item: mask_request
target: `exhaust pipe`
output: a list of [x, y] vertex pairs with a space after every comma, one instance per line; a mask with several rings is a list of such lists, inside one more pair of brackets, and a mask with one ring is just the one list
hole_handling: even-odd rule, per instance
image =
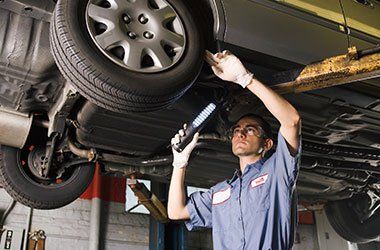
[[0, 107], [0, 144], [2, 145], [14, 147], [19, 148], [23, 148], [25, 144], [30, 131], [33, 119], [33, 115], [26, 114], [15, 111], [7, 110]]

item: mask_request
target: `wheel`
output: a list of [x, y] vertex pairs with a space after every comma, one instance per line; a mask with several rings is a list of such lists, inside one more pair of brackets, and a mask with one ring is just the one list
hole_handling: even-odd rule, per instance
[[[62, 170], [59, 174], [59, 170], [63, 166], [56, 161], [52, 163], [51, 172], [56, 173], [50, 176], [42, 176], [37, 172], [40, 171], [38, 164], [39, 161], [47, 161], [43, 154], [45, 150], [41, 148], [35, 148], [31, 147], [22, 150], [5, 146], [0, 146], [0, 181], [7, 192], [17, 201], [27, 206], [39, 209], [52, 209], [61, 207], [70, 203], [80, 196], [91, 182], [96, 168], [93, 165], [86, 163], [75, 166], [71, 166]], [[61, 157], [61, 161], [65, 162], [70, 159]]]
[[175, 101], [191, 86], [199, 74], [203, 63], [204, 42], [194, 14], [188, 1], [173, 0], [59, 0], [51, 23], [50, 36], [52, 53], [61, 72], [77, 89], [87, 99], [104, 108], [121, 113], [149, 111], [160, 109]]
[[378, 210], [371, 216], [367, 219], [362, 219], [363, 221], [359, 218], [365, 218], [364, 211], [368, 211], [368, 207], [370, 203], [368, 195], [364, 194], [349, 199], [329, 202], [325, 207], [326, 214], [329, 221], [332, 226], [339, 235], [343, 238], [351, 242], [362, 243], [370, 241], [376, 239], [380, 234], [380, 211]]

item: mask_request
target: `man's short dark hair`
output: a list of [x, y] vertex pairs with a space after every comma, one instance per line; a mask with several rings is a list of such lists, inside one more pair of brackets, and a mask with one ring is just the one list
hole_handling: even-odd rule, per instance
[[240, 117], [235, 123], [236, 123], [242, 119], [245, 118], [249, 118], [253, 119], [258, 122], [260, 126], [261, 126], [265, 133], [265, 138], [268, 138], [273, 139], [273, 136], [271, 126], [264, 118], [259, 115], [251, 113], [249, 113]]

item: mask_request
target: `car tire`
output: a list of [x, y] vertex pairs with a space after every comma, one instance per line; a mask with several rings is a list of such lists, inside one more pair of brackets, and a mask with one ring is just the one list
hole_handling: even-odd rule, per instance
[[44, 185], [36, 181], [27, 174], [21, 160], [21, 150], [19, 149], [5, 146], [0, 146], [0, 181], [3, 187], [13, 199], [27, 206], [39, 209], [52, 209], [64, 206], [70, 203], [79, 197], [86, 189], [92, 180], [95, 172], [95, 167], [91, 164], [86, 163], [81, 165], [75, 166], [69, 178], [63, 182], [49, 185]]
[[[168, 68], [160, 68], [155, 65], [144, 68], [134, 67], [120, 61], [106, 48], [102, 49], [96, 40], [97, 36], [91, 33], [93, 29], [89, 28], [91, 22], [87, 20], [89, 14], [88, 7], [93, 5], [91, 0], [58, 0], [51, 24], [50, 38], [52, 53], [61, 72], [70, 83], [75, 86], [79, 93], [92, 102], [106, 109], [121, 113], [154, 111], [162, 108], [177, 100], [191, 86], [200, 73], [203, 64], [202, 59], [204, 48], [204, 42], [194, 12], [189, 5], [189, 1], [173, 0], [165, 0], [177, 15], [183, 35], [183, 47], [178, 47], [182, 55], [174, 60], [172, 65], [166, 61]], [[155, 72], [139, 72], [156, 67]], [[152, 57], [168, 59], [165, 55]], [[127, 3], [135, 1], [124, 1]], [[128, 38], [123, 36], [123, 40]], [[125, 51], [120, 54], [125, 55]], [[156, 60], [160, 64], [161, 60]], [[144, 44], [140, 46], [148, 46]]]
[[325, 211], [328, 219], [331, 225], [338, 234], [343, 238], [351, 242], [362, 243], [371, 241], [379, 237], [380, 233], [380, 212], [378, 211], [368, 219], [362, 223], [358, 216], [353, 207], [354, 207], [356, 203], [365, 204], [365, 197], [354, 198], [350, 199], [335, 201], [328, 202], [325, 207]]

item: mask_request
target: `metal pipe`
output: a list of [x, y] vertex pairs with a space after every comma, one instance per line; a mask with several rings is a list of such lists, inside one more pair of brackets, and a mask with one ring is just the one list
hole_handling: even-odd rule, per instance
[[16, 202], [13, 198], [10, 204], [9, 204], [7, 208], [3, 214], [1, 218], [0, 224], [0, 228], [2, 229], [5, 221], [10, 212], [13, 208], [15, 206]]
[[36, 126], [48, 129], [49, 127], [49, 123], [50, 125], [49, 121], [45, 120], [40, 120], [36, 119], [33, 121], [33, 125], [37, 125]]
[[25, 229], [24, 239], [23, 250], [27, 250], [28, 244], [29, 233], [31, 221], [32, 218], [33, 208], [29, 207]]
[[19, 148], [23, 148], [25, 144], [30, 131], [33, 119], [33, 115], [21, 113], [14, 111], [0, 108], [0, 144], [13, 147]]
[[93, 185], [92, 194], [91, 206], [90, 223], [89, 247], [89, 250], [96, 250], [100, 249], [100, 231], [101, 213], [102, 201], [100, 195], [102, 182], [101, 182], [99, 166], [97, 164], [94, 179], [92, 185]]
[[[162, 166], [169, 165], [171, 164], [173, 159], [172, 155], [164, 155], [148, 158], [144, 158], [130, 157], [119, 155], [107, 153], [101, 153], [100, 152], [99, 157], [102, 161], [118, 163], [124, 164], [137, 167], [145, 167]], [[198, 138], [205, 140], [211, 140], [223, 142], [229, 142], [229, 139], [225, 136], [220, 136], [216, 134], [201, 134]], [[200, 142], [199, 145], [202, 146], [202, 142]]]
[[90, 225], [89, 246], [89, 250], [97, 250], [101, 248], [99, 248], [100, 242], [100, 222], [101, 212], [102, 200], [99, 198], [93, 197], [91, 203]]
[[380, 53], [380, 45], [377, 45], [376, 47], [368, 49], [361, 50], [357, 52], [358, 56], [359, 59], [363, 57], [364, 56], [371, 55], [376, 53]]
[[88, 161], [92, 161], [96, 159], [96, 150], [92, 148], [90, 149], [81, 149], [76, 146], [72, 134], [71, 136], [71, 132], [69, 132], [68, 141], [68, 146], [71, 152], [80, 157], [88, 159]]

